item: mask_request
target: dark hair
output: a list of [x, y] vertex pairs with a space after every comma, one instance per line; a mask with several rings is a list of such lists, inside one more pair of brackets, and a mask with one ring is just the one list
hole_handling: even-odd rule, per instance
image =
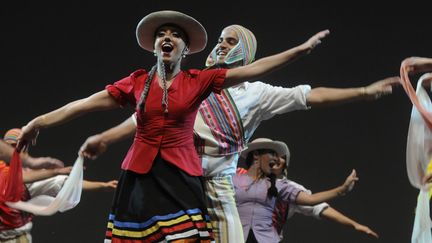
[[148, 94], [150, 86], [157, 68], [157, 64], [155, 65], [154, 65], [148, 74], [148, 76], [145, 82], [145, 86], [140, 96], [140, 99], [137, 105], [137, 109], [144, 111], [146, 98]]
[[182, 31], [182, 35], [181, 39], [185, 42], [186, 46], [189, 46], [189, 37], [187, 33], [184, 29], [177, 25], [172, 23], [165, 23], [157, 28], [154, 34], [154, 40], [156, 39], [158, 32], [161, 28], [163, 26], [168, 26], [176, 28]]
[[276, 175], [272, 173], [268, 176], [270, 180], [270, 187], [268, 189], [267, 193], [267, 197], [271, 199], [273, 197], [277, 197], [278, 195], [278, 191], [276, 185]]
[[287, 161], [287, 157], [288, 156], [284, 155], [280, 157], [283, 158], [285, 160], [284, 167], [282, 170], [281, 174], [279, 175], [282, 176], [287, 177], [288, 173], [288, 164], [289, 162]]
[[245, 162], [247, 170], [252, 165], [254, 152], [255, 152], [259, 155], [261, 155], [267, 153], [277, 153], [274, 150], [270, 149], [256, 149], [258, 150], [251, 151], [248, 153]]
[[[254, 153], [257, 153], [259, 155], [265, 154], [268, 153], [276, 153], [274, 150], [270, 149], [256, 149], [258, 150], [250, 151], [247, 156], [245, 163], [248, 169], [251, 167], [253, 160]], [[270, 182], [270, 186], [268, 189], [267, 193], [267, 197], [270, 198], [277, 197], [278, 195], [278, 191], [276, 187], [276, 175], [272, 173], [271, 174], [267, 176], [269, 178]]]

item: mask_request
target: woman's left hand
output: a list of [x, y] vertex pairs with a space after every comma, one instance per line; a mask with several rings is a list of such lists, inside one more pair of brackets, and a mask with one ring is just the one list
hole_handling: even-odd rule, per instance
[[330, 34], [330, 31], [328, 30], [324, 30], [317, 33], [306, 41], [303, 45], [304, 45], [308, 53], [314, 49], [315, 47], [321, 43], [321, 40]]

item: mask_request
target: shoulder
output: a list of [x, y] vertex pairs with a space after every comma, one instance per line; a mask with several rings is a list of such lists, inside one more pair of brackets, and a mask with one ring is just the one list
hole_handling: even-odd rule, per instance
[[227, 69], [219, 68], [215, 68], [213, 69], [206, 69], [202, 70], [198, 69], [192, 69], [184, 70], [183, 72], [187, 75], [191, 76], [195, 76], [207, 74], [224, 73], [228, 70]]
[[137, 70], [136, 70], [129, 75], [132, 79], [136, 79], [143, 76], [147, 76], [148, 72], [144, 69], [139, 69]]

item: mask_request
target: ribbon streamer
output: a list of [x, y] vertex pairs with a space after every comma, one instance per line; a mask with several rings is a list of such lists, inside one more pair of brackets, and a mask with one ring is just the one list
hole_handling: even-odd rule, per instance
[[83, 165], [84, 159], [80, 155], [75, 162], [71, 172], [69, 175], [62, 188], [55, 198], [51, 196], [45, 195], [40, 195], [33, 198], [27, 201], [15, 201], [11, 200], [5, 203], [8, 206], [20, 210], [32, 213], [32, 214], [46, 216], [52, 215], [58, 211], [63, 212], [73, 208], [79, 203], [81, 197], [83, 176]]
[[407, 141], [407, 146], [406, 163], [409, 180], [412, 185], [420, 190], [417, 203], [411, 242], [414, 243], [432, 243], [432, 236], [431, 232], [432, 224], [429, 214], [430, 210], [429, 201], [430, 196], [427, 188], [422, 183], [422, 179], [426, 173], [429, 162], [432, 157], [432, 136], [431, 132], [432, 126], [432, 106], [430, 98], [423, 86], [424, 75], [418, 80], [416, 93], [409, 80], [408, 73], [403, 66], [400, 68], [402, 84], [413, 105], [409, 127]]

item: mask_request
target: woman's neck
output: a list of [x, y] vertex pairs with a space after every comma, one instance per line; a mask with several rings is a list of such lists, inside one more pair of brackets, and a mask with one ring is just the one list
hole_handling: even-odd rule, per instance
[[258, 176], [259, 170], [259, 169], [256, 163], [253, 163], [251, 167], [248, 169], [247, 174], [250, 177], [254, 180], [258, 179], [259, 175]]
[[167, 81], [171, 80], [176, 77], [181, 70], [180, 67], [180, 65], [176, 65], [172, 63], [170, 64], [159, 63], [158, 68], [158, 75], [159, 77], [163, 77], [163, 72], [165, 72], [165, 76], [166, 80]]

